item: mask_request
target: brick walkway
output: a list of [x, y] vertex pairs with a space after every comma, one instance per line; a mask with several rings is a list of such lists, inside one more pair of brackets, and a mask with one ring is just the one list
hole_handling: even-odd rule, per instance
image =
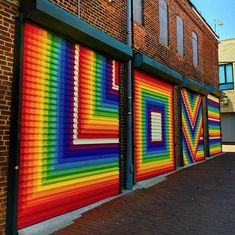
[[147, 189], [140, 189], [118, 198], [100, 206], [85, 213], [70, 226], [54, 234], [67, 235], [73, 234], [80, 235], [122, 235], [126, 234], [131, 235], [144, 235], [179, 234], [192, 235], [190, 234], [216, 235], [235, 234], [235, 153], [228, 153], [222, 156], [195, 166], [188, 168], [167, 177], [167, 180]]

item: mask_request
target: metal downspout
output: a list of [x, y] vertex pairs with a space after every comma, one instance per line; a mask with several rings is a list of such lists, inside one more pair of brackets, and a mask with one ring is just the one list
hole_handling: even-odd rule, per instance
[[[125, 187], [127, 190], [131, 190], [133, 186], [133, 157], [132, 159], [133, 153], [133, 129], [132, 125], [133, 121], [132, 108], [132, 64], [130, 59], [127, 64], [127, 122], [126, 143], [126, 178]], [[128, 46], [132, 47], [132, 0], [127, 0], [126, 3], [126, 34], [127, 32], [126, 38], [126, 42]]]

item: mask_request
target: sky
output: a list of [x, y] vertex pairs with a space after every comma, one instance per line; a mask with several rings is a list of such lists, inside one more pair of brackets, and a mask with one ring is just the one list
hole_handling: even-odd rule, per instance
[[214, 31], [215, 29], [215, 20], [219, 20], [219, 21], [223, 22], [223, 26], [217, 26], [216, 32], [219, 36], [221, 40], [231, 38], [235, 38], [235, 19], [234, 15], [235, 11], [235, 0], [191, 0], [191, 1], [196, 7], [201, 14], [206, 20], [212, 28]]

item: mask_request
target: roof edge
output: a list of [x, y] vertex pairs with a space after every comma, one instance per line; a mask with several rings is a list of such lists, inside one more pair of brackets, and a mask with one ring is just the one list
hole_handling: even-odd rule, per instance
[[207, 21], [202, 15], [197, 8], [191, 1], [192, 0], [187, 0], [189, 4], [195, 11], [204, 23], [209, 29], [211, 33], [215, 36], [215, 37], [219, 42], [219, 37], [209, 24]]

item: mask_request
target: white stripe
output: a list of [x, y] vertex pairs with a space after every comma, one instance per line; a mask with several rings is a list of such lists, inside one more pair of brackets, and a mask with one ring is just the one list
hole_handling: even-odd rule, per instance
[[162, 141], [162, 117], [161, 113], [155, 112], [151, 112], [151, 141]]
[[[77, 44], [75, 47], [75, 51], [76, 57], [75, 55], [75, 60], [74, 71], [75, 69], [74, 76], [74, 105], [73, 124], [73, 143], [74, 145], [93, 144], [102, 144], [119, 143], [119, 139], [117, 138], [111, 138], [93, 139], [78, 139], [77, 132], [78, 128], [78, 84], [79, 76], [78, 78], [79, 72], [79, 66], [78, 68], [79, 62], [79, 47]], [[115, 71], [113, 77], [115, 78]], [[115, 64], [113, 64], [113, 65], [115, 69]], [[118, 87], [117, 91], [119, 88], [117, 85], [116, 88]], [[115, 83], [115, 79], [113, 82]]]
[[73, 140], [73, 142], [74, 146], [75, 145], [92, 144], [104, 144], [119, 143], [119, 139], [114, 139], [116, 138], [110, 139], [112, 138], [108, 139], [105, 138], [101, 139], [77, 139], [79, 138]]

